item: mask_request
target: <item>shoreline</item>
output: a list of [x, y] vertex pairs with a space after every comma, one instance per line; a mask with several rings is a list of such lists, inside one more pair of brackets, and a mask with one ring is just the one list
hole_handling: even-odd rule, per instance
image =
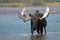
[[[0, 7], [0, 14], [16, 14], [20, 12], [20, 10], [24, 7]], [[47, 7], [25, 7], [27, 12], [28, 12], [32, 11], [30, 12], [37, 10], [38, 10], [44, 13], [46, 8]], [[60, 14], [60, 7], [50, 7], [51, 9], [51, 14]]]

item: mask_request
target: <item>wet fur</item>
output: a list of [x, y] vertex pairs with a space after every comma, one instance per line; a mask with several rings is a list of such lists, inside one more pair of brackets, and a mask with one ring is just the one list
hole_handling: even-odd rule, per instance
[[[37, 31], [37, 33], [42, 35], [43, 33], [43, 27], [45, 31], [45, 35], [46, 34], [46, 30], [47, 22], [45, 18], [41, 19], [43, 20], [38, 19], [42, 16], [38, 15], [38, 17], [36, 16], [37, 17], [33, 17], [35, 16], [30, 14], [31, 20], [31, 33], [33, 36], [33, 32], [36, 31]], [[36, 29], [33, 25], [35, 21], [37, 26]]]

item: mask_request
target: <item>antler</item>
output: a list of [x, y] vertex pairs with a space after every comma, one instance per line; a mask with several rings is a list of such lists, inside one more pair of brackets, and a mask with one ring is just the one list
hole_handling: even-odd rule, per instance
[[46, 11], [43, 16], [42, 18], [39, 19], [46, 18], [49, 16], [50, 9], [47, 5]]
[[25, 6], [21, 11], [21, 16], [25, 15], [26, 13], [26, 11]]
[[19, 14], [19, 18], [23, 19], [21, 20], [26, 20], [27, 16], [26, 18], [26, 11], [25, 7], [20, 11], [21, 12], [17, 14]]

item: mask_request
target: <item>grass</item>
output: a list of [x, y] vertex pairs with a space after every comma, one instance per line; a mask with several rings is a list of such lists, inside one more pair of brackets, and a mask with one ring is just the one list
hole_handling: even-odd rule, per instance
[[[16, 3], [0, 3], [0, 7], [19, 7], [30, 6], [27, 4], [19, 3], [15, 2]], [[58, 2], [55, 2], [51, 3], [42, 3], [44, 4], [39, 6], [47, 6], [48, 5], [52, 7], [52, 6], [55, 7], [60, 7], [60, 3]], [[36, 6], [31, 5], [34, 7]]]
[[0, 7], [18, 7], [23, 6], [22, 3], [0, 3]]
[[60, 2], [54, 2], [48, 3], [48, 2], [43, 4], [46, 6], [49, 5], [49, 6], [54, 7], [60, 7]]

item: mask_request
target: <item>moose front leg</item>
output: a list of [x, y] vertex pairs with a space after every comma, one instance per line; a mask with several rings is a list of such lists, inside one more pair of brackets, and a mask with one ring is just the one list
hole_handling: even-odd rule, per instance
[[46, 27], [44, 27], [44, 30], [46, 36]]
[[33, 31], [33, 27], [31, 27], [31, 35], [33, 35], [34, 29]]

